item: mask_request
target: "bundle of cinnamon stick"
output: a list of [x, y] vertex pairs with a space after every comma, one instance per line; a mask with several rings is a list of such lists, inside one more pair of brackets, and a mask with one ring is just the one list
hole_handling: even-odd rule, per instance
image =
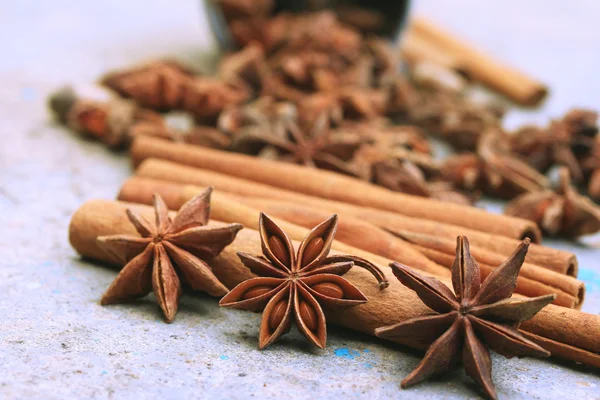
[[[600, 333], [600, 317], [563, 307], [550, 305], [533, 318], [521, 326], [522, 333], [551, 351], [554, 356], [579, 362], [594, 366], [600, 366], [600, 343], [596, 340]], [[388, 325], [431, 312], [412, 291], [393, 278], [390, 269], [385, 270], [385, 274], [390, 277], [390, 286], [384, 291], [380, 291], [370, 283], [365, 271], [358, 269], [353, 269], [345, 276], [369, 297], [369, 303], [341, 311], [330, 312], [328, 318], [331, 322], [351, 329], [373, 334], [374, 329], [380, 326]], [[152, 209], [147, 206], [109, 201], [90, 201], [82, 206], [73, 216], [70, 227], [69, 237], [72, 245], [81, 255], [117, 266], [121, 266], [118, 260], [98, 247], [96, 238], [103, 235], [126, 234], [134, 234], [134, 227], [127, 221], [126, 208], [132, 208], [146, 218], [152, 218]], [[219, 256], [212, 260], [213, 272], [229, 289], [254, 275], [239, 261], [236, 252], [241, 251], [253, 254], [260, 254], [260, 241], [258, 233], [250, 227], [256, 226], [256, 222], [241, 231], [234, 243], [223, 251]], [[220, 217], [226, 217], [229, 210], [235, 217], [222, 219], [250, 220], [253, 216], [248, 214], [253, 209], [241, 207], [237, 209], [225, 197], [214, 202], [214, 213]], [[368, 256], [377, 263], [387, 262], [387, 258], [375, 256], [347, 245], [336, 244], [334, 252], [340, 250], [354, 255]], [[285, 227], [295, 238], [307, 232], [301, 227], [287, 222]], [[428, 273], [445, 282], [449, 282], [449, 277]]]

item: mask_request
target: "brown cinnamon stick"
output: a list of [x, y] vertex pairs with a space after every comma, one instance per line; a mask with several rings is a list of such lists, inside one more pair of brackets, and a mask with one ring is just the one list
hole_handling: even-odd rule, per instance
[[[405, 241], [394, 236], [368, 223], [350, 217], [339, 215], [336, 237], [333, 248], [343, 252], [354, 252], [364, 250], [362, 257], [386, 264], [394, 260], [431, 274], [442, 276], [450, 276], [447, 269], [430, 260]], [[224, 222], [230, 222], [235, 221], [253, 229], [258, 229], [259, 211], [269, 214], [292, 238], [299, 241], [303, 239], [311, 228], [330, 217], [332, 213], [327, 211], [314, 211], [310, 209], [300, 210], [295, 210], [291, 219], [290, 213], [282, 212], [276, 208], [258, 208], [260, 201], [241, 200], [219, 192], [213, 192], [211, 200], [211, 215], [213, 219]], [[119, 200], [136, 203], [153, 204], [153, 193], [159, 193], [170, 209], [179, 209], [186, 201], [181, 194], [181, 185], [139, 177], [134, 177], [127, 180], [122, 186], [118, 196]], [[356, 232], [361, 232], [360, 236], [356, 236]], [[380, 256], [385, 258], [376, 258]]]
[[483, 210], [468, 206], [448, 203], [431, 199], [399, 193], [346, 176], [327, 171], [252, 157], [245, 155], [183, 144], [171, 143], [147, 137], [135, 138], [130, 151], [135, 166], [144, 160], [152, 157], [165, 159], [238, 177], [302, 193], [334, 200], [391, 211], [400, 214], [439, 222], [450, 223], [469, 228], [514, 238], [530, 237], [532, 241], [539, 242], [541, 234], [536, 224], [528, 220], [489, 213]]
[[468, 44], [465, 40], [458, 38], [425, 18], [413, 18], [408, 30], [408, 40], [414, 39], [426, 43], [432, 48], [439, 48], [443, 49], [448, 58], [454, 58], [461, 71], [471, 78], [477, 80], [508, 97], [519, 104], [533, 106], [539, 104], [548, 94], [548, 88], [542, 83], [515, 68], [506, 65]]
[[[469, 237], [472, 245], [490, 250], [508, 257], [519, 243], [517, 240], [490, 234], [454, 225], [410, 217], [386, 211], [339, 202], [306, 195], [203, 169], [195, 168], [160, 159], [149, 159], [141, 163], [136, 171], [136, 175], [145, 177], [204, 186], [213, 186], [221, 191], [241, 195], [290, 202], [345, 215], [356, 217], [391, 231], [408, 231], [433, 235], [453, 240], [461, 234]], [[577, 276], [577, 262], [575, 254], [538, 245], [531, 244], [526, 258], [529, 262], [560, 273]], [[192, 197], [198, 188], [180, 189], [187, 193], [176, 196]]]
[[459, 60], [443, 48], [429, 40], [420, 36], [409, 30], [403, 35], [401, 46], [401, 54], [406, 61], [411, 64], [416, 64], [422, 62], [430, 62], [449, 69], [457, 70], [461, 70]]
[[[349, 309], [328, 311], [328, 321], [352, 329], [372, 334], [375, 328], [399, 322], [417, 316], [431, 313], [430, 309], [426, 307], [414, 293], [394, 279], [389, 269], [383, 269], [390, 281], [390, 287], [380, 292], [366, 271], [359, 269], [353, 269], [345, 276], [369, 298], [369, 302]], [[552, 344], [556, 356], [600, 367], [600, 343], [597, 339], [600, 335], [600, 316], [560, 307], [549, 305], [533, 318], [522, 325], [522, 329], [540, 337], [540, 341]], [[77, 252], [82, 256], [117, 265], [117, 261], [97, 247], [96, 238], [101, 235], [124, 234], [135, 234], [135, 230], [128, 220], [125, 211], [129, 207], [135, 208], [143, 217], [152, 218], [152, 210], [149, 206], [127, 204], [108, 201], [90, 201], [83, 205], [72, 217], [69, 232], [70, 242]], [[258, 232], [244, 228], [238, 235], [235, 241], [211, 262], [215, 275], [229, 288], [253, 276], [237, 257], [236, 251], [260, 254], [260, 243]], [[570, 351], [573, 347], [577, 351]]]
[[[529, 297], [535, 297], [550, 294], [556, 294], [556, 298], [552, 303], [563, 307], [581, 309], [575, 305], [580, 305], [577, 301], [575, 297], [558, 289], [545, 285], [532, 279], [527, 278], [520, 275], [517, 280], [517, 284], [516, 293]], [[446, 267], [450, 270], [454, 261], [454, 256], [443, 252], [422, 246], [416, 245], [415, 247], [430, 259], [435, 262]], [[484, 279], [500, 264], [488, 264], [480, 260], [473, 254], [474, 258], [477, 260], [481, 270], [482, 279]]]
[[[351, 246], [400, 262], [433, 275], [448, 277], [454, 258], [454, 250], [446, 252], [438, 251], [422, 245], [420, 241], [413, 247], [405, 246], [405, 242], [396, 242], [390, 234], [362, 221], [340, 214], [336, 239]], [[256, 230], [259, 209], [273, 217], [308, 228], [316, 225], [330, 216], [331, 212], [271, 200], [242, 197], [233, 195], [223, 196], [217, 192], [212, 197], [213, 218], [226, 222], [240, 222]], [[152, 204], [152, 193], [160, 193], [171, 209], [177, 209], [187, 201], [180, 185], [146, 178], [134, 177], [127, 180], [122, 186], [118, 198], [124, 201], [147, 204]], [[553, 303], [561, 306], [580, 309], [581, 305], [580, 299], [562, 290], [525, 277], [519, 277], [516, 292], [531, 297], [553, 294], [558, 295]], [[499, 254], [497, 260], [489, 263], [487, 258], [479, 259], [483, 274], [486, 276], [505, 260]], [[301, 240], [307, 232], [282, 222], [294, 239]], [[195, 195], [205, 188], [193, 187]], [[339, 250], [351, 253], [352, 249], [344, 249], [334, 245]], [[565, 279], [571, 278], [554, 272], [554, 274]], [[581, 287], [581, 294], [583, 297], [583, 283], [578, 281]], [[408, 237], [414, 239], [410, 233], [404, 233]], [[232, 196], [235, 201], [227, 199]], [[429, 241], [435, 242], [436, 237]]]
[[[528, 262], [524, 262], [520, 272], [520, 276], [526, 278], [536, 281], [559, 290], [574, 299], [573, 307], [580, 309], [583, 303], [585, 295], [585, 286], [583, 282], [572, 277], [563, 275]], [[432, 235], [409, 232], [398, 232], [401, 237], [409, 242], [419, 246], [446, 254], [453, 258], [455, 253], [455, 244], [452, 240]], [[493, 266], [498, 266], [504, 261], [506, 257], [500, 254], [475, 246], [471, 246], [471, 252], [474, 258], [481, 263]]]

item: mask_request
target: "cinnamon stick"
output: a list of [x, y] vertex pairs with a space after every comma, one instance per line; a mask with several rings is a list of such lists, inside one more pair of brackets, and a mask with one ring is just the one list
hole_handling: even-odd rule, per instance
[[[441, 250], [432, 246], [438, 241], [446, 245], [446, 240], [419, 234], [402, 233], [415, 243], [414, 248], [405, 246], [405, 242], [396, 243], [392, 235], [360, 220], [340, 214], [336, 239], [344, 243], [405, 264], [433, 275], [448, 277], [454, 258], [454, 246], [445, 246]], [[259, 209], [268, 214], [291, 223], [310, 228], [329, 217], [330, 212], [278, 201], [230, 195], [236, 202], [225, 198], [217, 193], [212, 199], [214, 219], [228, 222], [241, 222], [256, 230], [256, 220]], [[134, 177], [127, 180], [123, 185], [118, 196], [118, 200], [147, 204], [152, 204], [152, 193], [160, 193], [171, 209], [179, 209], [188, 199], [180, 185], [146, 178]], [[566, 307], [580, 309], [582, 304], [578, 295], [583, 296], [583, 283], [572, 278], [553, 272], [558, 278], [572, 279], [577, 283], [574, 295], [567, 293], [563, 290], [523, 276], [519, 278], [516, 292], [531, 297], [553, 294], [557, 295], [554, 304]], [[494, 254], [494, 260], [478, 258], [485, 276], [504, 261], [505, 257]], [[535, 268], [540, 269], [544, 272], [552, 272], [535, 266], [525, 266], [530, 274], [537, 272]], [[240, 215], [240, 202], [254, 209], [246, 208], [244, 215]], [[205, 188], [193, 187], [194, 195], [200, 192]], [[430, 238], [429, 242], [415, 240], [415, 237]], [[472, 249], [474, 255], [489, 255]], [[306, 232], [301, 232], [295, 238], [299, 241]], [[362, 232], [358, 237], [355, 232]], [[297, 227], [287, 229], [294, 231]]]
[[[520, 272], [520, 276], [526, 278], [536, 281], [559, 290], [574, 299], [574, 307], [580, 309], [583, 303], [585, 295], [585, 286], [583, 282], [572, 277], [563, 275], [536, 265], [526, 261], [522, 266]], [[452, 240], [436, 236], [410, 232], [398, 232], [400, 237], [416, 245], [443, 253], [453, 258], [455, 251], [455, 244]], [[471, 246], [471, 252], [473, 256], [478, 262], [493, 266], [498, 266], [507, 258], [502, 255], [477, 246]]]
[[[352, 269], [345, 277], [358, 287], [369, 299], [367, 303], [348, 309], [326, 311], [329, 322], [372, 335], [375, 328], [399, 322], [420, 315], [430, 314], [431, 310], [424, 305], [414, 292], [400, 284], [393, 276], [390, 269], [385, 268], [384, 272], [390, 281], [390, 287], [380, 292], [366, 271], [359, 269]], [[551, 343], [554, 350], [554, 356], [585, 363], [600, 368], [600, 343], [597, 339], [600, 335], [600, 316], [560, 307], [549, 305], [533, 318], [522, 325], [522, 329], [539, 337], [539, 341]], [[145, 218], [152, 218], [152, 209], [147, 206], [97, 200], [85, 203], [72, 217], [69, 232], [70, 242], [77, 252], [83, 256], [118, 266], [117, 262], [97, 246], [96, 238], [101, 235], [124, 234], [135, 234], [135, 230], [128, 220], [125, 212], [126, 208], [134, 208]], [[237, 250], [260, 255], [260, 241], [258, 232], [244, 228], [238, 235], [235, 241], [217, 257], [211, 261], [215, 275], [229, 288], [253, 276], [236, 256]]]
[[459, 60], [443, 48], [435, 43], [420, 36], [409, 30], [403, 35], [401, 45], [401, 54], [406, 61], [411, 64], [416, 64], [422, 62], [430, 62], [449, 69], [457, 70], [461, 70]]
[[[415, 40], [423, 42], [433, 49], [438, 48], [443, 49], [448, 58], [454, 58], [457, 65], [460, 65], [460, 71], [465, 73], [469, 77], [479, 81], [516, 102], [523, 105], [533, 106], [538, 104], [548, 95], [548, 89], [544, 84], [511, 66], [506, 65], [468, 44], [465, 40], [458, 38], [425, 18], [413, 18], [408, 30], [409, 34], [407, 40]], [[442, 57], [435, 53], [435, 57]]]
[[[371, 224], [346, 216], [339, 215], [336, 240], [331, 248], [348, 253], [363, 250], [362, 257], [386, 264], [392, 261], [398, 261], [428, 273], [441, 276], [449, 276], [448, 270], [432, 261], [416, 250], [410, 244]], [[241, 200], [219, 192], [213, 192], [211, 200], [211, 215], [213, 219], [224, 222], [230, 222], [234, 221], [250, 228], [257, 230], [260, 210], [267, 213], [286, 231], [291, 238], [299, 241], [303, 239], [311, 228], [317, 225], [331, 216], [332, 212], [307, 209], [303, 211], [294, 210], [292, 219], [289, 214], [275, 208], [260, 208], [260, 201]], [[170, 209], [178, 209], [186, 202], [181, 195], [181, 187], [176, 184], [146, 178], [134, 177], [127, 180], [122, 186], [118, 196], [118, 200], [136, 203], [153, 204], [152, 193], [159, 193]], [[360, 236], [356, 236], [356, 232], [360, 232]], [[385, 258], [376, 258], [380, 256]]]
[[493, 214], [477, 208], [399, 193], [350, 177], [327, 171], [258, 158], [245, 155], [183, 144], [167, 142], [147, 137], [137, 137], [134, 141], [130, 150], [134, 165], [138, 165], [144, 160], [152, 157], [165, 159], [196, 167], [203, 168], [302, 193], [334, 200], [391, 211], [400, 214], [439, 222], [450, 223], [469, 228], [514, 238], [530, 237], [532, 241], [539, 242], [541, 234], [536, 224], [531, 221], [503, 215]]
[[[204, 186], [213, 186], [222, 191], [240, 195], [284, 201], [296, 204], [301, 204], [335, 213], [356, 217], [390, 231], [408, 231], [433, 235], [453, 240], [461, 234], [469, 237], [472, 245], [490, 250], [508, 257], [518, 245], [519, 241], [501, 236], [486, 233], [454, 225], [410, 217], [386, 211], [339, 202], [306, 195], [203, 169], [195, 168], [160, 159], [147, 159], [139, 165], [135, 175], [145, 177]], [[527, 261], [562, 274], [577, 276], [577, 259], [573, 253], [554, 249], [531, 243], [527, 257]], [[187, 193], [178, 195], [188, 199], [195, 194], [198, 188], [180, 189]]]
[[[559, 289], [548, 286], [534, 280], [520, 275], [517, 280], [517, 286], [515, 292], [528, 297], [535, 297], [550, 294], [556, 294], [556, 298], [552, 303], [563, 307], [580, 309], [581, 305], [577, 301], [575, 297]], [[450, 270], [454, 261], [454, 256], [443, 252], [419, 245], [414, 246], [431, 260], [439, 264], [444, 266]], [[484, 279], [500, 264], [488, 264], [480, 260], [472, 253], [480, 266], [482, 279]]]

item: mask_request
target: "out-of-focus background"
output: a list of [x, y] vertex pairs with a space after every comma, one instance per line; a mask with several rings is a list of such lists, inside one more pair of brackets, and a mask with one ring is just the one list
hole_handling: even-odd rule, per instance
[[[141, 0], [88, 2], [60, 0], [0, 2], [0, 291], [0, 398], [250, 398], [410, 398], [427, 395], [432, 398], [476, 398], [478, 391], [460, 369], [442, 379], [402, 391], [398, 383], [419, 361], [419, 354], [365, 336], [331, 327], [326, 350], [313, 350], [296, 332], [289, 335], [267, 351], [256, 350], [259, 315], [218, 308], [217, 301], [201, 295], [184, 295], [176, 323], [164, 324], [152, 299], [137, 304], [100, 308], [98, 300], [116, 272], [79, 260], [67, 241], [68, 222], [73, 211], [89, 198], [112, 198], [130, 172], [127, 157], [107, 151], [102, 145], [82, 139], [53, 123], [45, 106], [46, 95], [64, 83], [91, 82], [106, 70], [154, 57], [173, 56], [207, 69], [217, 53], [199, 1]], [[499, 1], [456, 0], [451, 2], [420, 0], [413, 3], [413, 13], [423, 14], [505, 61], [533, 74], [551, 87], [551, 94], [541, 109], [510, 112], [507, 121], [510, 128], [527, 121], [543, 123], [575, 106], [600, 109], [600, 57], [599, 2], [591, 0], [568, 3], [559, 0]], [[493, 377], [501, 398], [560, 398], [597, 399], [600, 392], [598, 373], [572, 364], [526, 359], [501, 360], [495, 355]], [[577, 252], [580, 262], [580, 278], [586, 281], [588, 293], [584, 311], [600, 314], [600, 268], [597, 263], [597, 239], [590, 239], [588, 247], [557, 241], [547, 243]]]

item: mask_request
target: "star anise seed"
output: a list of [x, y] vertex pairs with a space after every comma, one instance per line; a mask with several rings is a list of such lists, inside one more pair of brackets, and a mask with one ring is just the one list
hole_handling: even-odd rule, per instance
[[516, 198], [505, 207], [505, 214], [535, 221], [545, 233], [554, 236], [560, 235], [571, 238], [594, 233], [600, 231], [600, 209], [588, 198], [579, 194], [571, 185], [569, 171], [565, 166], [559, 171], [560, 179], [559, 186], [556, 191], [548, 190], [524, 194]]
[[260, 233], [263, 256], [256, 256], [239, 252], [238, 256], [246, 266], [259, 276], [242, 282], [221, 299], [219, 305], [253, 311], [263, 311], [259, 337], [259, 348], [264, 349], [290, 330], [293, 319], [302, 333], [316, 346], [324, 349], [326, 342], [326, 321], [321, 305], [325, 307], [346, 307], [364, 303], [367, 299], [361, 291], [348, 281], [341, 277], [354, 266], [363, 267], [373, 274], [379, 283], [380, 289], [387, 287], [389, 283], [380, 269], [368, 261], [355, 256], [343, 255], [328, 256], [337, 228], [337, 216], [334, 215], [311, 230], [301, 243], [296, 254], [291, 240], [272, 219], [261, 213], [260, 218]]
[[413, 270], [396, 262], [391, 264], [394, 275], [406, 286], [415, 291], [420, 298], [435, 314], [412, 318], [397, 324], [376, 329], [375, 333], [378, 337], [390, 339], [400, 343], [420, 344], [428, 349], [422, 361], [402, 382], [402, 387], [407, 387], [449, 370], [462, 358], [466, 373], [481, 386], [488, 398], [497, 399], [491, 376], [491, 362], [489, 348], [508, 358], [515, 356], [529, 356], [548, 357], [550, 353], [521, 335], [517, 329], [520, 323], [532, 317], [554, 299], [556, 295], [549, 295], [533, 298], [511, 298], [516, 286], [516, 281], [529, 245], [529, 238], [522, 242], [511, 256], [481, 282], [479, 266], [470, 253], [469, 243], [466, 237], [460, 235], [457, 239], [456, 256], [452, 269], [452, 283], [454, 293], [444, 284], [435, 278], [422, 276]]
[[216, 256], [235, 239], [237, 233], [243, 226], [239, 224], [230, 224], [218, 227], [207, 226], [210, 212], [210, 196], [213, 188], [208, 188], [204, 192], [185, 203], [173, 219], [170, 218], [167, 207], [159, 195], [154, 194], [155, 221], [150, 223], [132, 209], [127, 209], [127, 215], [140, 236], [126, 235], [101, 236], [97, 238], [98, 245], [106, 251], [126, 264], [101, 299], [102, 305], [131, 301], [145, 296], [153, 291], [168, 323], [175, 319], [181, 292], [181, 279], [194, 290], [202, 291], [217, 297], [224, 295], [228, 290], [215, 276], [206, 260]]

